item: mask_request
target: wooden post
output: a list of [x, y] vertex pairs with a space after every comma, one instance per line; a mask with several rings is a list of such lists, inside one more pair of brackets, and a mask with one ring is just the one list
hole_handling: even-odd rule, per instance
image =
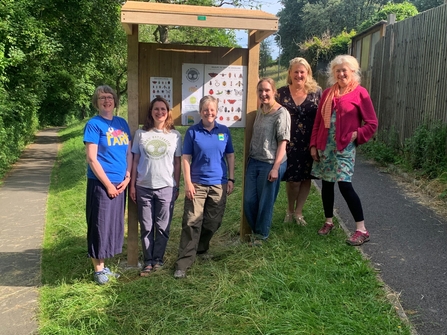
[[387, 19], [387, 25], [395, 24], [396, 22], [396, 14], [388, 14]]
[[[139, 100], [138, 80], [139, 58], [138, 25], [134, 23], [131, 27], [131, 34], [128, 34], [127, 39], [127, 50], [128, 62], [127, 66], [128, 74], [128, 121], [131, 132], [133, 136], [138, 128]], [[127, 265], [133, 267], [138, 266], [138, 226], [137, 205], [128, 197], [128, 218], [127, 261]]]
[[[249, 151], [250, 142], [253, 130], [253, 125], [255, 118], [258, 101], [256, 89], [256, 86], [259, 79], [259, 64], [260, 42], [256, 41], [256, 30], [249, 31], [248, 48], [247, 84], [246, 120], [246, 124], [244, 140], [244, 157], [243, 161], [244, 167], [244, 172], [246, 169], [246, 164]], [[240, 229], [240, 236], [242, 240], [248, 240], [248, 235], [251, 234], [251, 229], [246, 220], [243, 210], [243, 198], [242, 200], [242, 217]], [[241, 180], [242, 185], [244, 185], [244, 180]], [[243, 176], [245, 179], [245, 172]], [[244, 192], [244, 186], [243, 187], [243, 194]]]

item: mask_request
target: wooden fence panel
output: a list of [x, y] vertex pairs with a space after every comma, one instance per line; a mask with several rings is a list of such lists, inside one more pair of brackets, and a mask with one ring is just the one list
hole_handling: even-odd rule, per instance
[[395, 133], [399, 144], [403, 145], [405, 139], [411, 137], [417, 127], [426, 122], [430, 123], [442, 121], [447, 124], [447, 5], [445, 4], [387, 27], [384, 37], [376, 44], [372, 71], [367, 79], [371, 95], [379, 120], [379, 133], [386, 142], [389, 138], [390, 133]]

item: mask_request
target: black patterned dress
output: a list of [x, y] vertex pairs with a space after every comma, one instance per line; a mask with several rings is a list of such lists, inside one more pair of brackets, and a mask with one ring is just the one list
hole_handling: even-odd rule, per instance
[[277, 101], [289, 111], [291, 118], [291, 132], [290, 141], [287, 145], [286, 151], [287, 153], [287, 168], [282, 180], [288, 182], [298, 182], [313, 178], [311, 174], [313, 160], [310, 154], [310, 150], [309, 145], [313, 126], [317, 110], [318, 104], [321, 98], [322, 93], [320, 88], [316, 93], [309, 93], [301, 105], [295, 105], [288, 86], [284, 86], [277, 90]]

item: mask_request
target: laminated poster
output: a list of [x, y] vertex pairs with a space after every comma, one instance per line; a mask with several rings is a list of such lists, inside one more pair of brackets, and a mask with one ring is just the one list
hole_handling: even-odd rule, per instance
[[171, 108], [173, 107], [172, 102], [172, 88], [173, 82], [172, 78], [166, 77], [150, 77], [150, 101], [151, 101], [158, 96], [159, 96], [165, 99], [169, 104]]
[[202, 97], [206, 95], [213, 95], [218, 101], [218, 107], [217, 122], [225, 125], [229, 127], [245, 127], [246, 85], [246, 80], [247, 66], [241, 66], [213, 65], [195, 64], [182, 64], [183, 75], [182, 84], [182, 125], [192, 125], [200, 121], [199, 108], [199, 102]]
[[181, 109], [182, 117], [181, 115], [182, 125], [192, 125], [200, 122], [199, 105], [200, 100], [203, 96], [204, 70], [204, 64], [194, 64], [184, 63], [182, 66], [182, 102]]
[[246, 103], [246, 76], [247, 70], [246, 66], [205, 65], [205, 74], [204, 95], [211, 95], [218, 99], [218, 110], [217, 121], [229, 127], [245, 127], [245, 117], [246, 113], [245, 109]]

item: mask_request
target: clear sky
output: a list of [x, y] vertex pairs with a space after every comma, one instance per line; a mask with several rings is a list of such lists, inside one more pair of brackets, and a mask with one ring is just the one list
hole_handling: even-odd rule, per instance
[[[275, 15], [282, 9], [282, 6], [278, 0], [263, 0], [261, 10]], [[236, 31], [236, 35], [237, 41], [243, 48], [247, 47], [248, 40], [247, 31]], [[270, 45], [272, 53], [271, 54], [273, 59], [277, 59], [279, 50], [273, 35], [267, 39], [270, 40]]]

